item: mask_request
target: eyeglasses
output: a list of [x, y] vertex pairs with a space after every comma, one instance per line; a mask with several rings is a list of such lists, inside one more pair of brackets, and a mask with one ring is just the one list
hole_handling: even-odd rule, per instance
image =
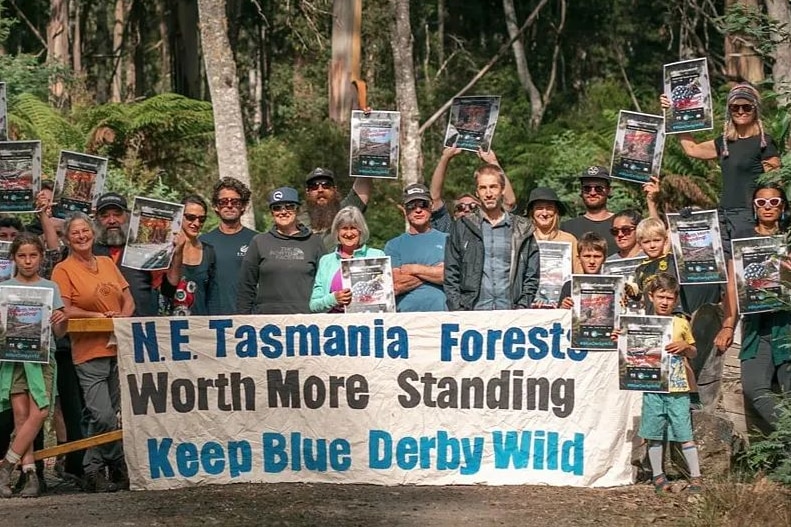
[[758, 198], [754, 199], [754, 205], [759, 208], [770, 207], [779, 207], [783, 201], [781, 197], [773, 197], [771, 198]]
[[198, 215], [186, 213], [185, 214], [184, 212], [183, 217], [187, 222], [191, 223], [196, 221], [201, 224], [202, 224], [206, 221], [207, 217], [206, 215]]
[[274, 204], [270, 206], [270, 210], [274, 212], [280, 212], [284, 210], [291, 212], [297, 210], [297, 204], [293, 203], [286, 203], [284, 204]]
[[410, 202], [405, 205], [405, 209], [410, 212], [415, 210], [419, 208], [424, 209], [428, 209], [430, 206], [430, 202], [426, 200], [415, 200]]
[[633, 226], [625, 226], [620, 228], [614, 227], [610, 229], [610, 233], [614, 236], [622, 235], [625, 236], [631, 235], [637, 228]]
[[474, 203], [457, 203], [454, 208], [455, 212], [475, 212], [478, 208], [478, 204]]
[[747, 103], [749, 104], [732, 104], [728, 106], [730, 113], [752, 113], [755, 109], [755, 105]]
[[596, 193], [601, 194], [605, 193], [606, 189], [608, 188], [602, 185], [583, 185], [582, 188], [583, 192], [589, 194], [595, 191]]
[[237, 208], [241, 206], [243, 202], [240, 198], [221, 198], [216, 201], [216, 204], [220, 207], [227, 207], [229, 206]]
[[334, 183], [329, 180], [320, 180], [314, 181], [309, 182], [306, 186], [308, 191], [314, 191], [320, 188], [325, 189], [331, 189], [335, 187]]

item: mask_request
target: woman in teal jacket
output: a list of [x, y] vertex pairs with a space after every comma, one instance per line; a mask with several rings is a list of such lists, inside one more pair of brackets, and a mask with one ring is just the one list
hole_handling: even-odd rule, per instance
[[310, 311], [315, 312], [343, 312], [345, 306], [351, 302], [352, 298], [351, 290], [343, 287], [340, 266], [341, 260], [346, 259], [368, 257], [384, 257], [385, 253], [380, 249], [369, 248], [366, 244], [369, 238], [369, 230], [361, 211], [352, 205], [342, 209], [336, 214], [331, 227], [331, 237], [338, 242], [337, 249], [333, 252], [325, 255], [321, 258], [315, 278], [310, 303]]

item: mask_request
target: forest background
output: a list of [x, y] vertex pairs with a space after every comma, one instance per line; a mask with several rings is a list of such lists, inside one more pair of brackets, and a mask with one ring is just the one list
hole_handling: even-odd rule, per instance
[[[448, 114], [438, 110], [466, 85], [466, 95], [502, 95], [501, 113], [492, 145], [522, 201], [534, 186], [552, 186], [575, 213], [582, 211], [576, 176], [591, 164], [609, 165], [618, 110], [658, 113], [663, 63], [707, 56], [715, 94], [715, 130], [697, 135], [701, 140], [721, 133], [725, 95], [732, 83], [747, 80], [759, 85], [765, 97], [764, 119], [768, 130], [786, 152], [791, 71], [791, 3], [787, 0], [333, 0], [0, 0], [0, 81], [7, 82], [10, 136], [14, 139], [42, 139], [45, 175], [52, 177], [61, 148], [110, 157], [109, 190], [174, 200], [193, 192], [209, 198], [212, 183], [221, 175], [247, 176], [254, 191], [255, 224], [259, 230], [267, 227], [266, 194], [277, 186], [290, 185], [302, 190], [306, 173], [319, 165], [334, 170], [345, 193], [350, 188], [348, 111], [339, 112], [330, 92], [334, 82], [348, 83], [348, 78], [338, 75], [333, 46], [339, 35], [338, 15], [361, 3], [359, 76], [367, 85], [367, 104], [375, 109], [402, 111], [401, 181], [376, 180], [374, 199], [367, 215], [375, 247], [404, 230], [399, 191], [407, 182], [429, 180], [440, 153]], [[663, 165], [663, 201], [670, 207], [715, 205], [719, 187], [718, 164], [693, 161], [684, 156], [675, 138], [668, 138]], [[480, 160], [466, 152], [451, 161], [444, 191], [447, 198], [472, 190], [472, 172]], [[644, 205], [638, 186], [615, 184], [611, 210]]]

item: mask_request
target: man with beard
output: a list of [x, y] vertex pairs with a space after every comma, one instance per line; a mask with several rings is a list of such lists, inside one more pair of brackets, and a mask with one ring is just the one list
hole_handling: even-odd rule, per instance
[[143, 317], [154, 316], [158, 315], [157, 297], [154, 291], [154, 274], [150, 271], [132, 269], [121, 265], [123, 258], [127, 236], [129, 218], [127, 200], [119, 194], [112, 192], [108, 192], [99, 197], [96, 207], [96, 220], [98, 233], [93, 250], [95, 256], [107, 256], [113, 259], [122, 274], [129, 284], [129, 288], [135, 303], [134, 315]]
[[584, 215], [566, 221], [561, 224], [561, 230], [571, 233], [579, 241], [586, 232], [594, 232], [607, 241], [609, 256], [617, 252], [618, 247], [611, 231], [613, 225], [614, 213], [607, 210], [607, 201], [611, 191], [610, 183], [611, 178], [606, 168], [599, 166], [590, 166], [580, 175], [581, 187], [581, 193], [586, 211]]
[[330, 230], [334, 218], [338, 211], [347, 206], [354, 206], [364, 214], [372, 192], [372, 183], [370, 178], [356, 178], [351, 190], [343, 200], [340, 199], [333, 172], [327, 169], [319, 167], [310, 172], [306, 178], [306, 206], [297, 218], [298, 222], [310, 229], [313, 233], [321, 236], [327, 251], [333, 251], [337, 244], [337, 240], [332, 238]]
[[242, 225], [241, 219], [250, 200], [251, 192], [247, 186], [237, 179], [230, 177], [224, 177], [214, 185], [212, 196], [212, 204], [214, 212], [220, 217], [220, 223], [217, 228], [200, 236], [200, 240], [213, 246], [216, 257], [216, 273], [219, 278], [227, 280], [220, 289], [220, 295], [217, 314], [235, 314], [237, 289], [241, 266], [251, 241], [257, 232]]
[[540, 267], [538, 245], [535, 239], [533, 225], [527, 218], [509, 213], [503, 205], [505, 178], [501, 167], [488, 163], [475, 171], [476, 193], [481, 205], [475, 213], [469, 214], [453, 222], [445, 251], [444, 264], [445, 268], [444, 287], [449, 310], [504, 310], [531, 307], [538, 288]]

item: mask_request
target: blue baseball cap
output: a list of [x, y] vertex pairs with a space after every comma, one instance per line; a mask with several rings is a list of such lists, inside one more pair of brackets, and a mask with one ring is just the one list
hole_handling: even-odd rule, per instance
[[299, 204], [300, 202], [299, 196], [297, 190], [291, 187], [281, 187], [272, 191], [269, 196], [268, 201], [270, 206], [280, 203], [294, 203]]

